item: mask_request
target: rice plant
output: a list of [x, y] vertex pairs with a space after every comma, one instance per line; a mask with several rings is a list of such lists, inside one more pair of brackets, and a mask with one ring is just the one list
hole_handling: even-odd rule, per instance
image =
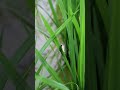
[[[36, 57], [36, 65], [39, 60], [40, 60], [41, 64], [41, 66], [37, 69], [35, 74], [36, 82], [36, 90], [41, 90], [47, 86], [50, 88], [65, 90], [69, 90], [69, 89], [73, 90], [77, 89], [78, 90], [80, 89], [83, 90], [85, 85], [85, 41], [85, 1], [83, 0], [63, 0], [65, 1], [60, 0], [56, 0], [56, 7], [53, 6], [52, 1], [53, 0], [48, 0], [49, 5], [53, 16], [51, 16], [47, 13], [50, 17], [54, 24], [56, 28], [56, 30], [54, 30], [52, 26], [50, 24], [38, 9], [39, 6], [42, 10], [43, 9], [42, 6], [39, 5], [38, 1], [36, 1], [36, 17], [41, 19], [44, 24], [46, 31], [41, 31], [43, 30], [39, 28], [38, 28], [36, 32], [39, 30], [40, 33], [43, 32], [44, 37], [46, 37], [47, 39], [45, 44], [40, 49], [40, 51], [37, 47], [35, 51]], [[52, 68], [52, 66], [46, 61], [46, 57], [43, 54], [47, 48], [47, 47], [51, 45], [51, 43], [53, 43], [61, 56], [60, 60], [56, 60], [59, 62], [57, 63], [59, 67], [56, 69]], [[45, 77], [40, 73], [44, 67], [45, 67], [49, 74], [47, 77]], [[48, 37], [46, 35], [44, 32], [47, 32], [48, 36]], [[51, 48], [51, 52], [54, 52], [53, 48], [52, 50]], [[39, 20], [36, 20], [36, 21], [37, 22]], [[63, 62], [63, 64], [60, 63]], [[39, 74], [38, 72], [39, 69]]]
[[[119, 56], [120, 50], [120, 42], [119, 38], [120, 32], [120, 18], [119, 20], [120, 12], [119, 8], [120, 6], [120, 1], [118, 0], [55, 0], [57, 6], [54, 6], [53, 2], [54, 0], [47, 0], [49, 6], [52, 13], [52, 15], [47, 12], [38, 2], [40, 0], [36, 0], [35, 14], [36, 20], [35, 18], [36, 24], [36, 32], [37, 32], [41, 33], [39, 34], [45, 37], [46, 42], [45, 42], [40, 49], [36, 47], [35, 54], [36, 57], [35, 62], [37, 67], [39, 61], [40, 63], [37, 69], [36, 68], [35, 77], [36, 81], [35, 82], [35, 89], [38, 90], [55, 90], [92, 90], [120, 90], [120, 69], [119, 71], [120, 63], [120, 54]], [[51, 24], [39, 9], [43, 10], [43, 12], [47, 14], [47, 16], [51, 19], [52, 23]], [[55, 63], [57, 67], [54, 67], [49, 63], [57, 61], [57, 63]], [[44, 69], [49, 73], [46, 77], [44, 73], [41, 73], [45, 70]], [[51, 54], [51, 52], [54, 53], [52, 59], [48, 58]], [[48, 48], [50, 48], [50, 52], [49, 53], [45, 53]], [[40, 22], [44, 23], [40, 26], [38, 23], [40, 23]], [[53, 58], [59, 57], [60, 56], [61, 57], [54, 60]], [[42, 28], [43, 25], [46, 28]], [[52, 27], [53, 24], [56, 27]], [[37, 42], [37, 38], [36, 39], [36, 44]], [[36, 33], [36, 37], [37, 37], [37, 33]]]

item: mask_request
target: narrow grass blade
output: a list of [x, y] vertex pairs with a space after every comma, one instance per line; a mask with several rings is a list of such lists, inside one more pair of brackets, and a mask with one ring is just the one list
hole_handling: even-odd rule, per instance
[[61, 90], [69, 90], [66, 86], [60, 83], [55, 81], [55, 80], [43, 77], [44, 76], [35, 75], [35, 78], [40, 81], [45, 83], [45, 84], [49, 85], [54, 88], [57, 88]]
[[80, 44], [79, 55], [78, 68], [79, 71], [78, 71], [80, 78], [79, 76], [80, 81], [80, 85], [82, 90], [84, 90], [84, 85], [85, 87], [84, 83], [85, 85], [85, 0], [80, 0], [80, 27], [81, 33]]
[[40, 52], [39, 54], [39, 52], [36, 48], [35, 53], [37, 58], [38, 57], [40, 61], [41, 61], [44, 66], [48, 71], [51, 75], [52, 77], [53, 75], [53, 78], [59, 82], [62, 82], [58, 75], [52, 68], [46, 61], [42, 56]]
[[[80, 41], [80, 27], [78, 22], [75, 16], [74, 15], [72, 21], [75, 27], [75, 29], [78, 35]], [[72, 9], [69, 7], [68, 7], [70, 11], [70, 14], [73, 15]]]
[[56, 12], [52, 3], [52, 0], [48, 0], [52, 13], [55, 21], [57, 25], [58, 27], [59, 25], [59, 23], [58, 18]]
[[[75, 83], [77, 79], [76, 76], [77, 76], [76, 73], [76, 66], [75, 53], [74, 42], [73, 44], [74, 40], [73, 38], [74, 32], [73, 33], [74, 28], [73, 30], [73, 25], [71, 21], [67, 26], [68, 42], [69, 54], [70, 60], [71, 68], [73, 72], [73, 77], [74, 75], [73, 79]], [[71, 8], [70, 8], [68, 7], [73, 7], [71, 5], [71, 0], [67, 0], [69, 1], [67, 2], [68, 4], [67, 6], [68, 8], [68, 19], [71, 15]], [[73, 17], [74, 17], [74, 16], [73, 15]]]

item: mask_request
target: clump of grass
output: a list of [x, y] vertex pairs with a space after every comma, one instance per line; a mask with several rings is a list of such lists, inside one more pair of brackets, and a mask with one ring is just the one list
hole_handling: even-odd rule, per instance
[[[120, 32], [120, 24], [119, 26], [120, 20], [119, 18], [120, 14], [119, 6], [120, 1], [118, 0], [92, 0], [94, 1], [86, 0], [56, 0], [57, 4], [57, 12], [56, 9], [52, 7], [54, 6], [52, 4], [52, 0], [48, 0], [53, 16], [52, 20], [58, 29], [54, 30], [53, 29], [42, 14], [39, 11], [39, 16], [42, 20], [44, 24], [49, 35], [46, 42], [40, 50], [36, 50], [36, 58], [41, 61], [43, 67], [46, 67], [47, 70], [51, 68], [55, 73], [56, 71], [55, 75], [50, 73], [49, 77], [45, 78], [44, 80], [48, 80], [48, 82], [42, 81], [40, 82], [38, 79], [40, 73], [37, 74], [36, 80], [38, 80], [37, 85], [38, 85], [37, 89], [42, 89], [48, 85], [52, 88], [59, 89], [61, 89], [59, 85], [57, 86], [52, 85], [48, 83], [52, 81], [53, 80], [61, 85], [63, 85], [65, 90], [67, 89], [72, 90], [119, 90], [120, 88], [119, 81], [120, 83], [120, 71], [119, 69], [120, 65], [119, 59], [120, 61], [120, 55], [119, 57], [120, 49], [120, 40], [118, 39]], [[50, 64], [46, 62], [48, 64], [44, 64], [45, 58], [43, 55], [43, 53], [50, 44], [51, 42], [54, 43], [57, 48], [61, 54], [62, 61], [65, 63], [61, 65], [59, 62], [58, 64], [60, 67], [56, 70], [55, 70], [49, 66]], [[65, 53], [61, 47], [61, 41], [59, 37], [59, 36], [63, 37], [62, 40], [64, 42], [65, 46]], [[57, 76], [60, 80], [56, 80], [55, 76]], [[43, 57], [41, 60], [39, 56]]]
[[[39, 12], [38, 14], [39, 16], [42, 20], [48, 33], [49, 33], [49, 37], [46, 42], [40, 50], [36, 49], [36, 61], [40, 60], [41, 64], [42, 62], [43, 67], [45, 67], [50, 74], [47, 78], [42, 76], [45, 79], [40, 79], [41, 77], [41, 74], [39, 77], [39, 73], [36, 73], [36, 79], [38, 82], [36, 82], [36, 87], [37, 89], [41, 89], [48, 85], [53, 88], [57, 89], [61, 89], [59, 85], [63, 85], [64, 89], [61, 90], [66, 90], [73, 89], [71, 90], [79, 89], [83, 90], [84, 88], [85, 82], [84, 78], [85, 80], [85, 1], [83, 0], [63, 0], [65, 1], [60, 0], [56, 0], [57, 5], [58, 9], [57, 10], [53, 7], [52, 0], [48, 0], [53, 16], [53, 18], [52, 19], [57, 28], [56, 30], [53, 30], [52, 26], [51, 26], [42, 14], [38, 11]], [[43, 53], [46, 49], [51, 43], [52, 42], [53, 42], [61, 54], [62, 61], [65, 63], [62, 65], [56, 70], [53, 69], [48, 62], [46, 62], [45, 58], [43, 55]], [[61, 34], [62, 40], [64, 42], [65, 46], [65, 52], [64, 52], [62, 47], [61, 46], [61, 42], [58, 36], [60, 36]], [[62, 76], [61, 78], [61, 73], [64, 73], [64, 79]], [[57, 12], [61, 13], [61, 16], [56, 14], [58, 13]], [[66, 72], [69, 72], [69, 77], [66, 76], [68, 76]], [[58, 16], [62, 17], [60, 21]], [[53, 85], [56, 83], [61, 83], [59, 84]], [[37, 80], [42, 80], [40, 81]], [[41, 86], [43, 85], [44, 87]], [[75, 4], [72, 4], [73, 3]], [[37, 9], [36, 10], [37, 12]], [[62, 68], [63, 67], [65, 68]], [[66, 70], [68, 71], [65, 71]]]

